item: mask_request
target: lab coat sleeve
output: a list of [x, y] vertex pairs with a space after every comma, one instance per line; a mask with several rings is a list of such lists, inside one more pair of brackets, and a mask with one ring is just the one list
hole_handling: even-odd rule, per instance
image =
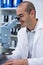
[[34, 58], [28, 59], [28, 65], [43, 65], [43, 57], [39, 57], [41, 58]]

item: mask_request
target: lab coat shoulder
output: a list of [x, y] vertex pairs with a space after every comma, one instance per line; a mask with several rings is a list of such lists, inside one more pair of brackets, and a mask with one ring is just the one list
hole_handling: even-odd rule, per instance
[[24, 44], [24, 40], [26, 37], [25, 38], [26, 34], [26, 27], [22, 28], [19, 30], [17, 37], [18, 39], [18, 44], [22, 46], [23, 42]]
[[26, 31], [26, 27], [24, 27], [20, 29], [18, 33], [18, 37], [21, 36], [23, 36], [24, 35]]

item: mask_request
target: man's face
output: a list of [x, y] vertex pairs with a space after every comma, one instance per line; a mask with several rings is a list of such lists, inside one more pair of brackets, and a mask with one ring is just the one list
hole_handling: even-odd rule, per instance
[[20, 22], [22, 27], [26, 27], [24, 26], [29, 27], [27, 26], [31, 24], [30, 20], [31, 22], [31, 18], [30, 14], [29, 14], [24, 10], [26, 9], [25, 4], [24, 6], [18, 7], [17, 11], [17, 15], [20, 19], [19, 20]]

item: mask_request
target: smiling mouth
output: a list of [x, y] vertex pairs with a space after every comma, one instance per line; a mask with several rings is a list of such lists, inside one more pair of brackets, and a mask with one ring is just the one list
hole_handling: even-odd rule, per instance
[[20, 21], [20, 22], [23, 26], [24, 21], [22, 21], [24, 20]]
[[21, 25], [21, 27], [25, 27], [26, 25], [25, 26], [25, 21], [20, 21]]

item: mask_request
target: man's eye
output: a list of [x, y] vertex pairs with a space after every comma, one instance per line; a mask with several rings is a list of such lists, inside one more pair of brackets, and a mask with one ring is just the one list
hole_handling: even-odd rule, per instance
[[23, 17], [25, 15], [20, 15], [20, 17]]
[[23, 14], [19, 14], [19, 17], [23, 17], [24, 15]]

